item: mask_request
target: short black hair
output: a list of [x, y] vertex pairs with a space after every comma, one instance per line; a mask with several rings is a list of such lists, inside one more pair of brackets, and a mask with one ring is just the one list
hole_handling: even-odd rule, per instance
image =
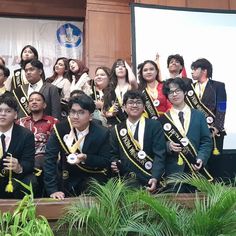
[[0, 105], [3, 104], [5, 104], [16, 111], [17, 113], [18, 109], [18, 105], [16, 100], [13, 96], [9, 96], [9, 95], [4, 94], [0, 96]]
[[[168, 56], [167, 61], [167, 68], [169, 68], [170, 61], [173, 59], [174, 59], [179, 62], [182, 67], [184, 67], [184, 60], [182, 56], [178, 54], [175, 54]], [[181, 69], [180, 74], [182, 71]]]
[[200, 68], [203, 70], [207, 70], [207, 76], [208, 78], [212, 78], [213, 69], [212, 65], [208, 60], [204, 58], [201, 58], [195, 61], [191, 64], [191, 69], [195, 69]]
[[4, 74], [4, 77], [9, 77], [10, 73], [9, 69], [3, 65], [0, 65], [0, 70], [2, 70]]
[[76, 95], [77, 96], [81, 96], [79, 95], [85, 94], [85, 92], [81, 90], [74, 90], [70, 93], [70, 97], [72, 97]]
[[74, 103], [75, 104], [79, 104], [82, 109], [87, 110], [91, 113], [93, 113], [94, 112], [96, 107], [94, 102], [92, 98], [89, 96], [85, 94], [81, 94], [80, 96], [75, 97], [71, 97], [68, 103], [68, 107], [70, 111]]
[[129, 90], [124, 94], [123, 101], [123, 105], [126, 105], [128, 99], [141, 99], [144, 105], [145, 103], [145, 96], [141, 91], [137, 90]]
[[23, 68], [25, 70], [26, 65], [30, 63], [32, 66], [37, 68], [41, 70], [42, 70], [42, 75], [41, 76], [44, 82], [45, 80], [45, 73], [43, 67], [43, 63], [37, 59], [33, 59], [33, 60], [26, 62]]
[[177, 77], [176, 78], [172, 78], [168, 79], [165, 81], [164, 80], [163, 89], [163, 94], [167, 97], [168, 97], [170, 90], [170, 84], [174, 84], [179, 86], [178, 87], [185, 93], [187, 92], [187, 87], [186, 83], [185, 83], [183, 78]]
[[45, 96], [41, 93], [36, 91], [34, 91], [29, 95], [29, 99], [32, 95], [36, 94], [41, 96], [44, 102], [46, 102]]

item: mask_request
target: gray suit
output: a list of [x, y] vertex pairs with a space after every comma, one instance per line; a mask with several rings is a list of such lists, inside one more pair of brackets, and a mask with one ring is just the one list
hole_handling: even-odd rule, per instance
[[[49, 83], [45, 82], [41, 88], [39, 92], [43, 94], [45, 98], [47, 106], [46, 107], [44, 113], [47, 115], [49, 115], [59, 119], [61, 118], [61, 107], [59, 94], [58, 89], [57, 87]], [[19, 109], [18, 116], [18, 118], [21, 118], [25, 116], [25, 113], [21, 110], [23, 109]], [[21, 86], [27, 95], [29, 84], [25, 84]], [[15, 91], [16, 91], [21, 88], [19, 87], [14, 90]]]

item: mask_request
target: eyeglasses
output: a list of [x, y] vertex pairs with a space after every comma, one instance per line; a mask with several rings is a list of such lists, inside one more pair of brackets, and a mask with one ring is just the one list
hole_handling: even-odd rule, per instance
[[179, 95], [182, 91], [179, 87], [178, 89], [172, 90], [170, 90], [168, 94], [169, 96], [173, 96], [175, 92], [176, 95]]
[[143, 105], [143, 101], [141, 100], [135, 100], [137, 101], [133, 100], [130, 100], [126, 102], [126, 105], [130, 106], [134, 106], [134, 105], [138, 106], [142, 106]]
[[84, 115], [86, 112], [85, 110], [77, 110], [79, 111], [74, 110], [70, 110], [69, 113], [69, 115], [73, 117], [78, 116], [76, 117]]

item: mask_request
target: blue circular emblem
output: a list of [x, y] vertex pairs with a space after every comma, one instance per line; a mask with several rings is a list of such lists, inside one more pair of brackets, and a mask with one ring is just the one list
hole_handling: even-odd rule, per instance
[[82, 37], [82, 33], [80, 29], [76, 26], [70, 23], [66, 23], [58, 28], [57, 33], [57, 38], [59, 43], [64, 46], [68, 48], [71, 48], [79, 46], [81, 43]]

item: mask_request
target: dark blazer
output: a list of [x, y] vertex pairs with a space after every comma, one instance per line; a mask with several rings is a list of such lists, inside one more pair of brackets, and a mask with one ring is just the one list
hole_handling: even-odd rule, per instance
[[[43, 94], [45, 98], [47, 106], [46, 107], [44, 112], [47, 116], [48, 115], [52, 116], [60, 120], [61, 116], [61, 108], [59, 92], [57, 87], [49, 83], [45, 82], [39, 92]], [[22, 87], [27, 95], [29, 84], [23, 84]], [[25, 115], [20, 108], [18, 114], [18, 118], [21, 118], [25, 116]], [[15, 90], [16, 90], [20, 88], [16, 88]]]
[[[98, 176], [91, 173], [87, 173], [78, 168], [77, 166], [68, 164], [66, 161], [66, 157], [65, 152], [62, 148], [58, 139], [54, 131], [49, 138], [46, 148], [45, 158], [44, 163], [44, 181], [46, 190], [49, 195], [60, 190], [59, 183], [57, 176], [57, 161], [58, 153], [60, 152], [61, 159], [60, 160], [60, 165], [66, 165], [66, 167], [69, 172], [69, 178], [66, 182], [74, 182], [72, 181], [82, 182], [90, 177], [97, 178]], [[91, 120], [89, 128], [89, 132], [86, 136], [83, 144], [82, 153], [85, 153], [87, 156], [85, 163], [86, 166], [93, 168], [109, 168], [110, 164], [110, 154], [109, 133], [108, 129], [92, 121]], [[65, 120], [56, 125], [58, 130], [62, 130], [62, 138], [71, 131], [67, 120]]]
[[[216, 81], [209, 79], [209, 80], [205, 88], [203, 96], [201, 100], [204, 105], [215, 115], [215, 127], [220, 131], [224, 130], [224, 125], [226, 109], [227, 97], [224, 83]], [[194, 87], [196, 84], [195, 82]]]
[[13, 128], [11, 141], [8, 150], [7, 148], [7, 153], [11, 153], [13, 157], [18, 159], [19, 162], [23, 169], [23, 172], [20, 174], [15, 174], [13, 171], [13, 177], [19, 179], [28, 174], [34, 173], [33, 172], [34, 166], [35, 148], [35, 144], [34, 137], [33, 133], [29, 130], [19, 125], [15, 124], [14, 124]]
[[[212, 141], [210, 133], [205, 117], [203, 113], [195, 109], [191, 109], [191, 115], [189, 128], [186, 136], [190, 141], [194, 147], [197, 152], [197, 158], [202, 160], [204, 164], [205, 166], [211, 154], [212, 148]], [[166, 160], [166, 166], [165, 171], [167, 176], [168, 175], [179, 172], [184, 172], [185, 166], [185, 161], [183, 165], [179, 165], [177, 164], [178, 160], [178, 154], [173, 152], [168, 152]], [[162, 118], [160, 118], [161, 123], [162, 122]]]
[[[160, 122], [156, 120], [149, 119], [145, 119], [144, 142], [143, 149], [147, 155], [153, 158], [152, 177], [156, 178], [159, 180], [164, 172], [164, 168], [166, 155], [166, 144], [163, 130]], [[131, 172], [135, 172], [138, 180], [141, 185], [147, 185], [147, 183], [151, 177], [146, 175], [133, 164], [129, 160], [120, 145], [115, 132], [114, 127], [111, 132], [111, 156], [112, 160], [121, 160], [121, 169], [120, 171], [121, 175], [126, 175]]]

